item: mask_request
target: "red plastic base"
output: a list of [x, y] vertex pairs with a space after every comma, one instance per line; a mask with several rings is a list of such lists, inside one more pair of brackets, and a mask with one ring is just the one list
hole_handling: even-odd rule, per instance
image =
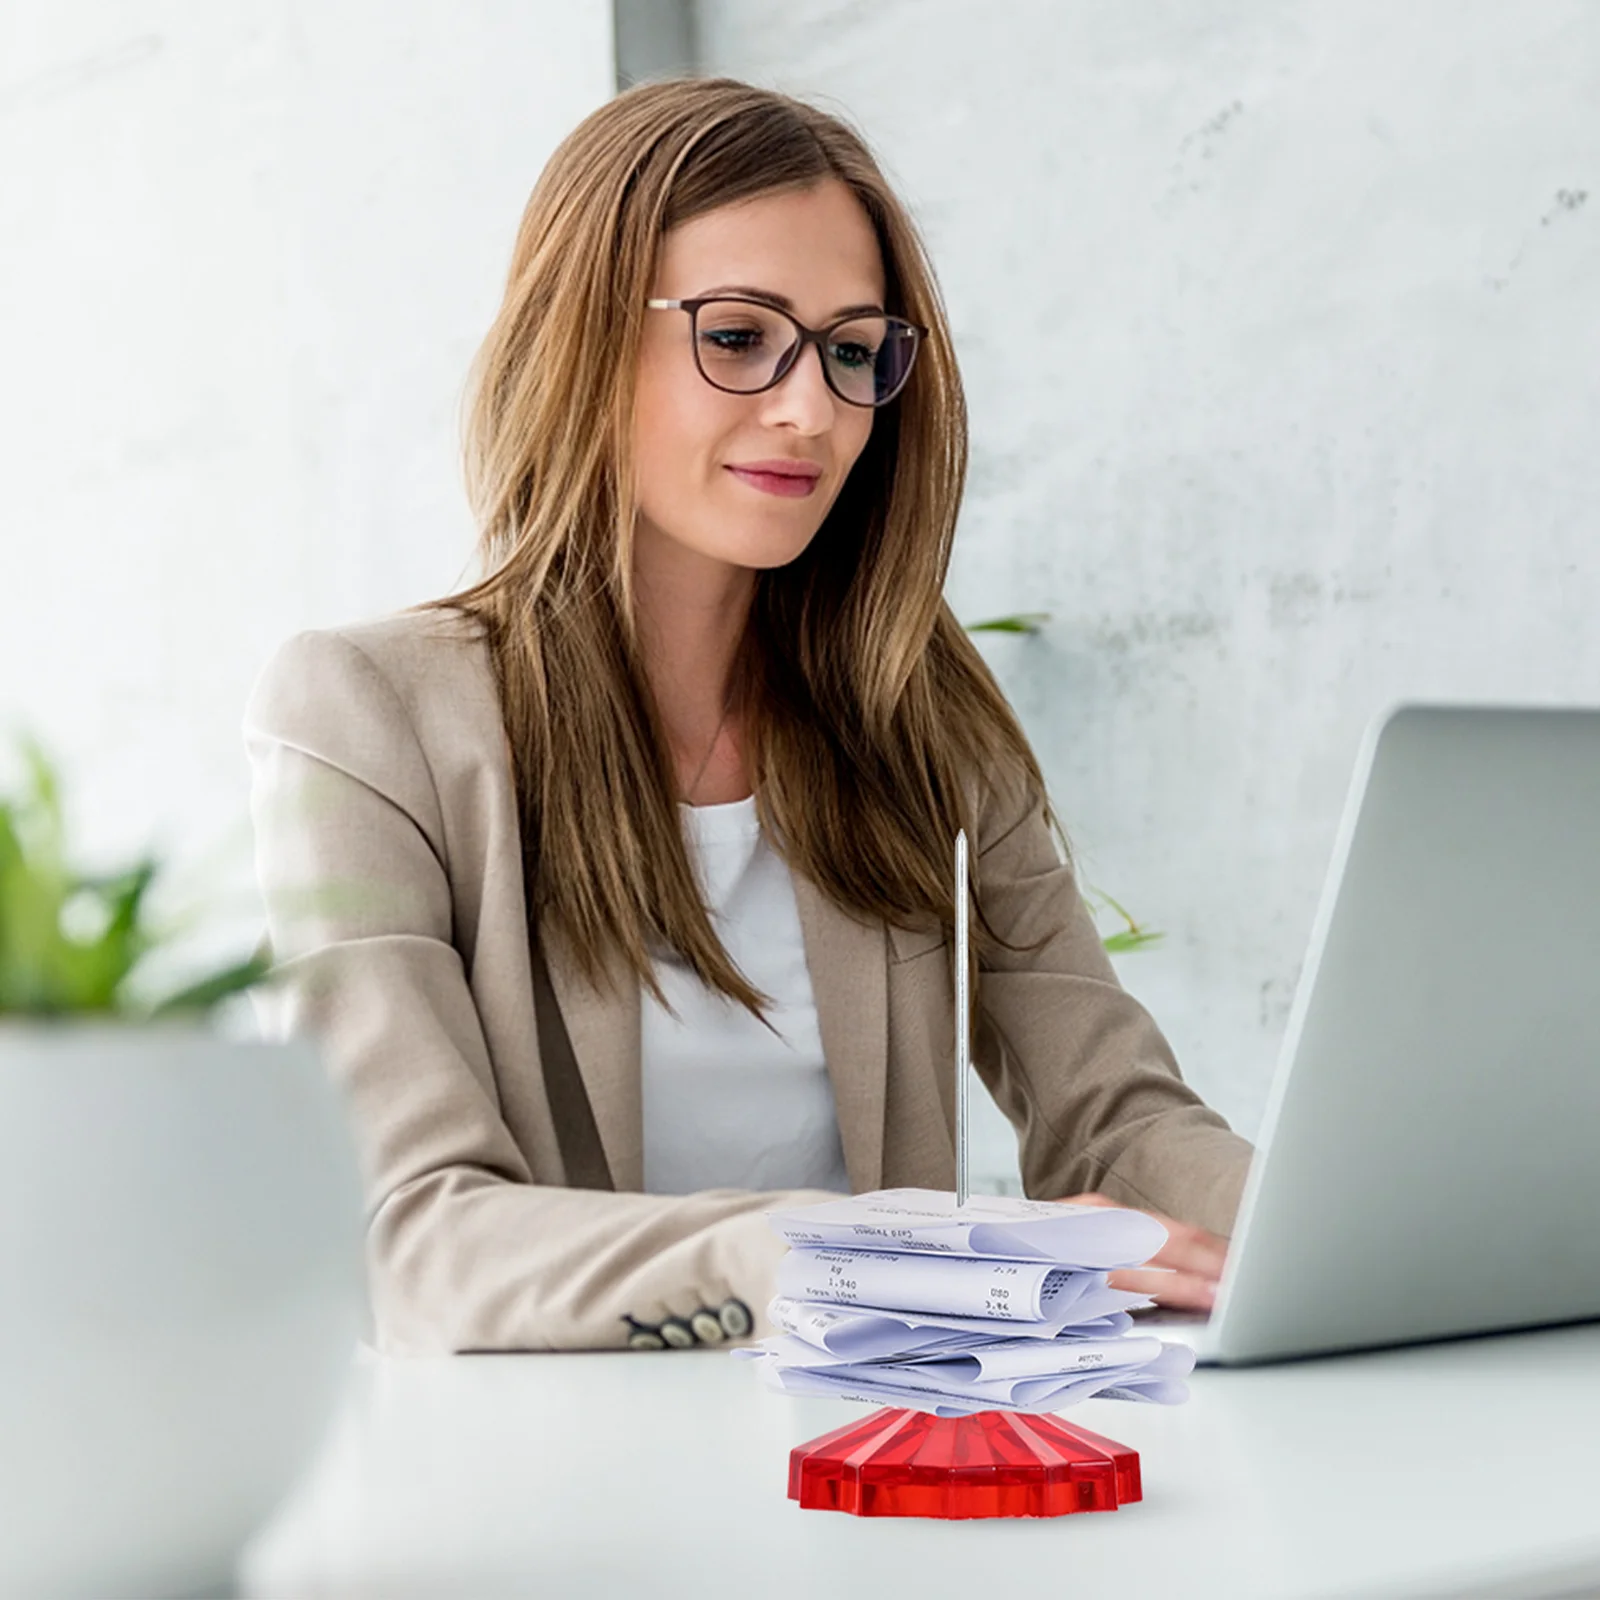
[[939, 1418], [913, 1409], [883, 1408], [860, 1420], [795, 1447], [791, 1452], [788, 1494], [803, 1507], [843, 1511], [863, 1516], [917, 1516], [949, 1519], [1019, 1516], [1054, 1516], [1084, 1511], [1111, 1510], [1142, 1497], [1138, 1452], [1085, 1429], [1069, 1426], [1052, 1417], [991, 1410], [960, 1418]]

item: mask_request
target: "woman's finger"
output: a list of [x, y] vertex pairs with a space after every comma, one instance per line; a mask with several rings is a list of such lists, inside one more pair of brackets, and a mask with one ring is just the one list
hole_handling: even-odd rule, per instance
[[[1190, 1274], [1213, 1283], [1220, 1279], [1226, 1256], [1227, 1240], [1199, 1227], [1181, 1222], [1155, 1211], [1146, 1211], [1167, 1230], [1168, 1238], [1159, 1251], [1149, 1259], [1148, 1265]], [[1120, 1204], [1100, 1192], [1086, 1192], [1065, 1198], [1065, 1203], [1114, 1207]]]
[[1111, 1287], [1148, 1296], [1159, 1305], [1176, 1309], [1209, 1312], [1215, 1305], [1216, 1287], [1214, 1282], [1193, 1274], [1144, 1268], [1129, 1268], [1111, 1272], [1108, 1281]]
[[1203, 1229], [1158, 1216], [1168, 1231], [1168, 1240], [1148, 1264], [1201, 1276], [1214, 1282], [1220, 1279], [1226, 1257], [1226, 1240]]

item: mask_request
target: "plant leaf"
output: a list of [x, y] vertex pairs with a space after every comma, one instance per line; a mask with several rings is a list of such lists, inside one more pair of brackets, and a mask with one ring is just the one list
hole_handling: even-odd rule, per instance
[[[58, 776], [38, 741], [24, 737], [18, 741], [25, 771], [19, 793], [0, 803], [0, 1012], [50, 1016], [114, 1011], [120, 1008], [122, 982], [153, 941], [141, 918], [145, 892], [157, 869], [149, 858], [119, 873], [95, 877], [71, 874], [66, 865], [63, 807]], [[90, 933], [73, 911], [86, 912]]]
[[270, 957], [258, 951], [245, 961], [217, 972], [186, 987], [157, 1004], [151, 1011], [152, 1018], [167, 1017], [186, 1013], [207, 1011], [225, 999], [259, 985], [272, 971], [273, 964]]
[[963, 625], [968, 633], [988, 631], [993, 632], [1034, 634], [1039, 631], [1042, 624], [1051, 620], [1051, 613], [1033, 612], [1012, 615]]
[[157, 862], [148, 858], [121, 873], [93, 881], [79, 880], [79, 892], [92, 892], [107, 912], [103, 929], [98, 938], [74, 947], [80, 956], [74, 1009], [111, 1010], [120, 1008], [122, 987], [132, 970], [155, 942], [141, 922], [141, 910], [147, 889], [159, 871]]
[[61, 1007], [61, 912], [71, 888], [59, 866], [59, 854], [47, 829], [38, 828], [39, 814], [26, 803], [5, 808], [4, 825], [0, 829], [0, 937], [0, 1011], [53, 1011]]
[[1124, 953], [1158, 943], [1164, 938], [1163, 932], [1142, 927], [1125, 907], [1113, 897], [1101, 890], [1085, 890], [1084, 900], [1094, 912], [1109, 908], [1125, 923], [1124, 929], [1102, 937], [1103, 946], [1109, 953]]

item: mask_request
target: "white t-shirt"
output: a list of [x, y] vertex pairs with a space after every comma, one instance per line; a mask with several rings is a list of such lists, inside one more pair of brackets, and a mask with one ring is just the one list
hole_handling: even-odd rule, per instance
[[770, 1189], [804, 1187], [850, 1192], [791, 876], [760, 830], [753, 796], [732, 803], [677, 808], [712, 922], [731, 958], [755, 987], [774, 1000], [766, 1012], [778, 1038], [741, 1006], [705, 986], [673, 952], [656, 952], [655, 973], [681, 1020], [675, 1021], [646, 989], [640, 995], [644, 1189], [652, 1193], [681, 1194], [714, 1188]]

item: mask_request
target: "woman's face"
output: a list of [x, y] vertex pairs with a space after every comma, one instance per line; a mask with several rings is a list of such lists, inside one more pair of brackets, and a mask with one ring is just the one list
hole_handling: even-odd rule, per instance
[[[825, 383], [817, 348], [808, 346], [778, 385], [755, 395], [723, 392], [701, 377], [692, 350], [690, 316], [682, 310], [646, 310], [633, 419], [639, 541], [656, 560], [667, 554], [748, 569], [780, 567], [798, 556], [814, 536], [868, 439], [873, 409], [844, 402]], [[719, 291], [765, 294], [813, 329], [823, 326], [847, 309], [883, 305], [884, 269], [871, 221], [844, 184], [831, 178], [807, 189], [777, 192], [703, 213], [666, 234], [651, 298], [691, 299]], [[749, 471], [763, 464], [815, 469], [811, 484]]]

